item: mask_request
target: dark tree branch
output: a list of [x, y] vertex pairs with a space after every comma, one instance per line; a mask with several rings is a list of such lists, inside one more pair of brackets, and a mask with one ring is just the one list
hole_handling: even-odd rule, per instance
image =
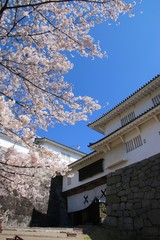
[[0, 65], [1, 65], [9, 71], [15, 75], [19, 77], [25, 81], [29, 82], [31, 85], [37, 88], [43, 92], [44, 92], [57, 98], [62, 100], [62, 101], [70, 103], [71, 102], [65, 99], [61, 96], [53, 93], [54, 92], [50, 92], [45, 89], [40, 87], [41, 86], [38, 86], [31, 81], [27, 78], [21, 75], [21, 74], [16, 72], [15, 70], [10, 67], [5, 65], [1, 62], [0, 61]]
[[77, 40], [73, 38], [69, 35], [63, 31], [59, 29], [59, 28], [52, 24], [50, 20], [45, 17], [41, 12], [36, 9], [35, 10], [50, 24], [55, 30], [56, 30], [63, 34], [73, 41], [77, 43], [79, 45], [81, 45], [78, 40]]
[[58, 3], [73, 2], [84, 2], [93, 3], [100, 4], [104, 4], [111, 1], [111, 0], [100, 1], [96, 0], [95, 1], [93, 0], [48, 0], [50, 1], [45, 1], [36, 3], [24, 4], [13, 6], [6, 6], [4, 10], [16, 9], [21, 8], [34, 7], [47, 4], [54, 3]]
[[7, 180], [14, 182], [15, 181], [11, 179], [1, 174], [0, 173], [0, 177], [1, 177]]
[[5, 162], [0, 161], [0, 163], [3, 167], [4, 166], [12, 168], [25, 169], [34, 169], [41, 168], [41, 166], [32, 166], [34, 165], [30, 166], [14, 165], [16, 164], [12, 165], [14, 164], [9, 164]]
[[2, 15], [5, 10], [7, 9], [7, 5], [9, 0], [6, 0], [5, 4], [4, 5], [0, 10], [0, 21], [2, 16]]
[[27, 108], [27, 106], [14, 99], [3, 92], [0, 91], [0, 95], [2, 95], [11, 100], [11, 101], [15, 101], [16, 104], [24, 108]]

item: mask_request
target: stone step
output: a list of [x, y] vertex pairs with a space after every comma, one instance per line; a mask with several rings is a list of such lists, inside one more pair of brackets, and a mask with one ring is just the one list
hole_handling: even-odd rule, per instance
[[36, 227], [32, 228], [17, 228], [13, 227], [15, 228], [9, 227], [3, 227], [3, 229], [1, 230], [6, 231], [16, 231], [31, 232], [58, 232], [56, 233], [63, 232], [72, 231], [79, 232], [77, 231], [82, 232], [83, 232], [83, 229], [81, 228], [68, 228], [70, 227], [66, 228], [42, 228], [44, 227], [40, 228]]
[[33, 228], [35, 229], [29, 228], [18, 229], [8, 228], [4, 228], [1, 234], [0, 235], [0, 240], [5, 240], [8, 238], [15, 238], [16, 234], [17, 235], [23, 239], [26, 240], [36, 240], [40, 239], [47, 240], [52, 240], [56, 239], [63, 240], [68, 239], [66, 240], [71, 240], [75, 239], [79, 240], [83, 240], [83, 236], [82, 229], [64, 228], [46, 228]]

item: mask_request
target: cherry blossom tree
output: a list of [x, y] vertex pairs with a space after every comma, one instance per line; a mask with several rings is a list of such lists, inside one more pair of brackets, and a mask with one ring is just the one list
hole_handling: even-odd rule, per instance
[[78, 121], [87, 119], [88, 114], [100, 108], [98, 102], [87, 96], [75, 96], [73, 92], [73, 85], [65, 81], [64, 76], [74, 67], [69, 59], [69, 55], [77, 53], [85, 57], [103, 57], [105, 53], [102, 53], [99, 44], [95, 42], [93, 38], [90, 34], [90, 30], [96, 24], [109, 20], [116, 21], [120, 14], [128, 13], [131, 14], [133, 4], [127, 4], [122, 0], [14, 0], [1, 0], [0, 7], [0, 71], [1, 75], [0, 88], [0, 130], [16, 142], [22, 144], [27, 147], [28, 153], [23, 154], [16, 151], [14, 146], [6, 151], [1, 151], [1, 161], [0, 159], [1, 176], [6, 194], [14, 189], [24, 196], [33, 196], [33, 190], [31, 190], [31, 185], [37, 189], [39, 185], [39, 179], [43, 179], [45, 183], [45, 173], [49, 177], [59, 172], [62, 174], [67, 171], [67, 164], [60, 162], [55, 154], [48, 149], [40, 147], [34, 144], [37, 127], [46, 130], [48, 126], [53, 126], [57, 123], [66, 123], [73, 124]]

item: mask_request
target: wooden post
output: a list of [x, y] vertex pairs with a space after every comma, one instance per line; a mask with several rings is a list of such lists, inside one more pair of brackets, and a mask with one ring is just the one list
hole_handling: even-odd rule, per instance
[[0, 233], [2, 233], [2, 219], [0, 219]]

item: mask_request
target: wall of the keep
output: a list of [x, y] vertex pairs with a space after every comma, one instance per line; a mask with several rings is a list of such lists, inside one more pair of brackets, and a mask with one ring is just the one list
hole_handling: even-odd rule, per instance
[[73, 175], [70, 180], [70, 182], [68, 182], [68, 175], [63, 176], [63, 180], [62, 191], [64, 192], [68, 190], [82, 185], [86, 183], [94, 180], [102, 176], [103, 175], [105, 175], [105, 172], [97, 174], [91, 177], [85, 179], [81, 181], [79, 181], [79, 174], [78, 170], [82, 168], [87, 166], [92, 163], [99, 160], [99, 159], [103, 158], [103, 154], [99, 153], [101, 154], [98, 154], [94, 157], [91, 159], [91, 163], [90, 160], [86, 161], [81, 162], [83, 163], [78, 164], [72, 168], [70, 169], [72, 169], [71, 173], [73, 173]]
[[[123, 135], [124, 142], [119, 138], [109, 145], [112, 149], [108, 150], [106, 145], [106, 152], [101, 152], [91, 158], [76, 165], [71, 169], [74, 174], [69, 183], [68, 182], [67, 175], [63, 177], [63, 187], [62, 191], [66, 191], [82, 185], [90, 182], [96, 179], [107, 175], [110, 173], [115, 171], [119, 169], [143, 160], [144, 159], [159, 153], [160, 152], [160, 148], [158, 143], [160, 142], [160, 122], [153, 117], [140, 125], [139, 129], [139, 133], [136, 128], [134, 128], [128, 132]], [[103, 164], [103, 169], [104, 171], [93, 176], [85, 179], [79, 182], [79, 174], [78, 170], [94, 162], [99, 160], [100, 158], [104, 159]], [[126, 148], [125, 143], [126, 142], [137, 136], [137, 135], [141, 135], [142, 142], [142, 146], [136, 148], [131, 151], [127, 152]], [[158, 115], [159, 120], [160, 119], [160, 115]]]
[[142, 114], [146, 111], [154, 106], [153, 101], [152, 103], [152, 98], [159, 94], [160, 94], [160, 88], [156, 89], [151, 93], [145, 96], [136, 103], [135, 103], [131, 106], [128, 107], [126, 106], [123, 112], [115, 117], [111, 120], [106, 122], [105, 124], [105, 128], [104, 135], [108, 135], [115, 131], [117, 129], [121, 127], [121, 119], [126, 116], [133, 111], [135, 112], [135, 115], [136, 117]]
[[126, 237], [128, 239], [147, 239], [160, 240], [160, 153], [152, 157], [118, 170], [112, 173], [108, 174], [107, 179], [107, 192], [106, 196], [107, 204], [107, 217], [105, 221], [105, 225], [114, 227], [120, 230], [122, 238]]

